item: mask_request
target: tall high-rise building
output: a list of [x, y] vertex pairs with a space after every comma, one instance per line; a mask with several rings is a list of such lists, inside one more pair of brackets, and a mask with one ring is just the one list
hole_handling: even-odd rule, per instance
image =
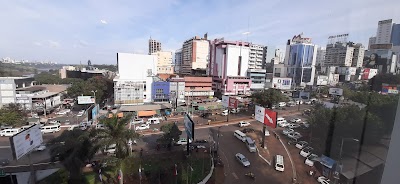
[[175, 58], [174, 69], [174, 73], [179, 73], [182, 63], [182, 49], [179, 49], [175, 51]]
[[368, 44], [368, 48], [369, 50], [372, 44], [373, 46], [376, 42], [376, 37], [374, 36], [375, 37], [370, 37], [369, 40]]
[[325, 59], [324, 66], [351, 66], [352, 64], [354, 51], [354, 47], [353, 47], [347, 43], [346, 43], [336, 42], [338, 43], [331, 44], [327, 44], [326, 49], [326, 54]]
[[393, 23], [392, 19], [387, 19], [389, 20], [383, 20], [378, 22], [378, 27], [376, 37], [376, 44], [382, 44], [391, 43], [391, 35], [392, 31]]
[[400, 46], [400, 24], [394, 24], [392, 29], [391, 42], [393, 45], [394, 46]]
[[364, 56], [365, 52], [365, 47], [360, 43], [356, 44], [353, 44], [354, 49], [353, 56], [352, 65], [350, 66], [355, 67], [362, 67], [363, 63]]
[[161, 51], [162, 50], [161, 43], [162, 42], [159, 42], [156, 40], [150, 38], [148, 42], [149, 42], [149, 50], [148, 54], [150, 55], [158, 51]]
[[247, 64], [249, 64], [248, 68], [251, 69], [261, 69], [265, 68], [265, 65], [267, 53], [267, 47], [262, 45], [254, 44], [250, 44], [249, 63]]
[[166, 51], [158, 51], [152, 54], [157, 56], [157, 73], [160, 74], [173, 74], [174, 72], [172, 60], [172, 52]]
[[207, 70], [209, 59], [209, 42], [206, 37], [206, 34], [204, 38], [200, 38], [199, 36], [196, 36], [192, 38], [187, 40], [183, 43], [182, 50], [182, 62], [179, 73], [183, 75], [207, 75]]
[[321, 65], [319, 66], [324, 66], [325, 59], [326, 55], [326, 48], [322, 47], [318, 47], [317, 51], [316, 60], [316, 66]]
[[286, 48], [285, 61], [285, 66], [287, 70], [287, 76], [292, 78], [292, 83], [293, 85], [305, 87], [307, 85], [314, 85], [315, 67], [317, 51], [317, 46], [311, 43], [311, 38], [304, 38], [301, 33], [300, 35], [295, 36], [290, 40], [288, 40]]

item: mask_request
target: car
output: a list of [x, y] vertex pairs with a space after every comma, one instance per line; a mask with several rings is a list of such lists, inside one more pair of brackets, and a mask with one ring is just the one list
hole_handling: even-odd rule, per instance
[[298, 143], [294, 146], [299, 149], [303, 149], [304, 147], [308, 145], [309, 144], [305, 141], [298, 141], [300, 142], [296, 142]]
[[288, 129], [284, 129], [283, 132], [284, 135], [289, 135], [287, 134], [291, 133], [295, 131], [292, 129], [286, 128]]
[[199, 149], [204, 149], [207, 148], [203, 145], [197, 145], [196, 147]]
[[66, 125], [70, 125], [70, 120], [66, 119], [68, 120], [65, 120], [64, 124]]
[[239, 153], [238, 152], [235, 156], [238, 161], [245, 167], [249, 167], [250, 166], [250, 162], [248, 160], [243, 154]]
[[289, 126], [291, 124], [286, 121], [281, 121], [283, 122], [278, 122], [278, 124], [279, 126], [284, 128], [285, 127]]
[[290, 124], [286, 127], [293, 129], [293, 128], [297, 128], [301, 126], [298, 124], [292, 124], [294, 123]]
[[239, 123], [239, 127], [251, 126], [250, 125], [250, 123], [245, 121], [240, 121]]
[[297, 105], [293, 102], [291, 102], [287, 103], [288, 108], [289, 107], [293, 107]]
[[136, 124], [140, 124], [144, 123], [144, 120], [142, 119], [134, 119], [131, 123], [132, 125]]
[[42, 151], [46, 149], [46, 145], [42, 144], [37, 147], [32, 150], [36, 151]]
[[298, 132], [294, 132], [287, 134], [288, 137], [294, 139], [294, 138], [298, 139], [298, 138], [302, 137], [300, 133]]
[[279, 102], [278, 105], [278, 107], [285, 107], [286, 105], [286, 103], [284, 102]]
[[[176, 143], [176, 145], [187, 145], [187, 139], [185, 138], [180, 138]], [[192, 143], [191, 139], [189, 139], [189, 143]]]
[[304, 113], [302, 114], [307, 116], [311, 114], [311, 110], [310, 109], [306, 109], [302, 112]]
[[304, 104], [309, 105], [313, 104], [312, 103], [311, 101], [305, 101]]
[[313, 150], [313, 148], [311, 147], [305, 147], [307, 148], [303, 148], [300, 152], [300, 155], [306, 158], [307, 157], [310, 155]]
[[241, 131], [244, 133], [251, 133], [256, 131], [252, 128], [245, 128]]
[[305, 164], [311, 167], [315, 166], [314, 165], [314, 161], [319, 157], [315, 154], [311, 154], [306, 158], [305, 163]]
[[222, 111], [221, 115], [223, 116], [227, 116], [228, 114], [228, 110], [223, 110], [225, 111]]
[[1, 158], [0, 161], [0, 166], [7, 166], [10, 162], [10, 160], [5, 158]]
[[197, 139], [196, 138], [195, 143], [206, 143], [209, 142], [205, 139], [199, 139], [201, 140]]
[[139, 130], [145, 130], [150, 128], [149, 124], [141, 124], [141, 125], [136, 127], [135, 129], [136, 131]]
[[301, 119], [299, 118], [298, 118], [291, 119], [291, 122], [294, 123], [300, 123], [301, 121]]
[[104, 150], [105, 153], [108, 154], [115, 154], [116, 150], [116, 144], [112, 144], [110, 145], [105, 149]]
[[67, 112], [63, 110], [58, 112], [54, 113], [57, 115], [66, 115], [67, 113]]
[[83, 116], [83, 115], [85, 112], [86, 111], [82, 110], [78, 112], [77, 116], [79, 117]]
[[303, 100], [295, 100], [295, 102], [298, 106], [298, 104], [303, 104]]
[[72, 130], [80, 128], [79, 127], [79, 125], [72, 125], [68, 127], [68, 131], [72, 131]]
[[317, 181], [321, 184], [329, 184], [330, 183], [330, 179], [329, 179], [324, 176], [321, 176], [317, 178]]

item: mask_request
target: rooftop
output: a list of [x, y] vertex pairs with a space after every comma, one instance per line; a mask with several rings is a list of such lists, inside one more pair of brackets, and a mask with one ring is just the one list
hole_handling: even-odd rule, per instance
[[31, 78], [33, 77], [0, 77], [0, 79], [26, 79]]
[[31, 87], [21, 88], [16, 89], [16, 91], [27, 91], [32, 92], [41, 91], [46, 89], [46, 87], [40, 86], [29, 86]]

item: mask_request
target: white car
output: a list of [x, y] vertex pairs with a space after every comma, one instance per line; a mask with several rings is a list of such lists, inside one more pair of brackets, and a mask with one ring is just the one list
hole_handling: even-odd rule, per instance
[[305, 101], [304, 104], [309, 105], [311, 105], [312, 102], [310, 101]]
[[284, 102], [279, 102], [278, 105], [278, 107], [285, 107], [286, 105], [286, 103]]
[[312, 155], [309, 155], [305, 161], [305, 164], [311, 167], [315, 166], [314, 165], [314, 161], [319, 157], [315, 154], [310, 154]]
[[246, 167], [250, 166], [250, 163], [246, 157], [242, 154], [241, 153], [237, 153], [235, 156], [238, 161], [244, 166]]
[[299, 118], [295, 118], [290, 121], [293, 123], [300, 123], [301, 121], [301, 119]]
[[317, 181], [321, 184], [329, 184], [330, 182], [331, 181], [327, 178], [323, 176], [321, 176], [317, 178]]
[[293, 129], [293, 128], [297, 128], [301, 126], [298, 124], [292, 124], [294, 123], [290, 124], [286, 127]]
[[307, 147], [305, 148], [300, 151], [300, 155], [304, 157], [308, 157], [311, 153], [313, 149], [312, 147]]
[[144, 123], [144, 120], [142, 119], [136, 119], [131, 122], [132, 126], [134, 124], [140, 124]]
[[295, 131], [292, 129], [284, 129], [283, 132], [284, 135], [289, 135], [287, 134], [292, 133]]
[[54, 114], [59, 115], [66, 115], [68, 113], [64, 110], [57, 112]]
[[83, 115], [85, 112], [86, 111], [82, 110], [78, 112], [77, 116], [79, 117], [83, 116]]
[[46, 149], [46, 146], [43, 144], [39, 145], [38, 147], [34, 148], [34, 151], [42, 151]]
[[111, 145], [107, 147], [104, 151], [106, 154], [115, 154], [116, 150], [116, 144], [111, 144]]
[[305, 141], [300, 141], [296, 143], [295, 147], [299, 149], [303, 149], [304, 147], [308, 145], [309, 144]]
[[[175, 143], [178, 145], [187, 145], [187, 139], [185, 138], [181, 138], [178, 140], [179, 141]], [[192, 143], [192, 141], [193, 140], [189, 139], [189, 143]]]
[[281, 127], [286, 127], [290, 125], [291, 124], [286, 121], [281, 121], [283, 122], [278, 122], [278, 125]]
[[239, 127], [251, 126], [250, 125], [250, 123], [245, 121], [240, 121], [239, 123]]
[[72, 130], [80, 128], [79, 127], [79, 125], [71, 125], [68, 127], [68, 131], [72, 131]]
[[141, 124], [141, 125], [136, 127], [135, 130], [145, 130], [150, 128], [149, 124]]
[[300, 133], [298, 132], [293, 132], [286, 135], [290, 138], [297, 138], [297, 139], [301, 137], [302, 137]]

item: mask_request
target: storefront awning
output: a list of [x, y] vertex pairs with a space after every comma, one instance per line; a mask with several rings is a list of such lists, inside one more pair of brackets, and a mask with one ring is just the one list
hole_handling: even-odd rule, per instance
[[149, 117], [154, 115], [157, 114], [156, 111], [138, 111], [138, 117]]

